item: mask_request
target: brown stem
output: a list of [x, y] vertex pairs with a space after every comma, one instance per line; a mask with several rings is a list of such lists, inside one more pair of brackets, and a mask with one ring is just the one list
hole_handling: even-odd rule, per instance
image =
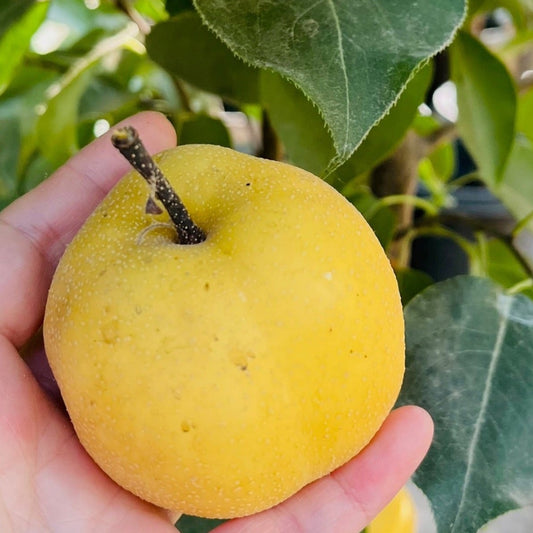
[[113, 144], [148, 183], [155, 196], [159, 199], [167, 211], [176, 229], [179, 244], [196, 244], [205, 240], [205, 234], [192, 220], [186, 208], [168, 181], [147, 151], [140, 139], [136, 130], [132, 126], [127, 126], [114, 131], [111, 138]]

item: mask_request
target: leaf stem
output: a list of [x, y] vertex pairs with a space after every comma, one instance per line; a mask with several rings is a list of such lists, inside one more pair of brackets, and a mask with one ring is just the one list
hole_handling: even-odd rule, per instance
[[129, 125], [114, 131], [111, 138], [113, 144], [149, 184], [151, 191], [161, 202], [167, 211], [176, 229], [179, 244], [196, 244], [204, 241], [206, 237], [204, 233], [193, 221], [181, 200], [147, 151], [134, 128]]
[[408, 205], [420, 208], [429, 214], [434, 216], [438, 214], [438, 207], [432, 203], [422, 198], [408, 194], [395, 194], [379, 198], [377, 202], [365, 213], [365, 217], [369, 220], [376, 215], [378, 211], [384, 207], [389, 207], [395, 205]]

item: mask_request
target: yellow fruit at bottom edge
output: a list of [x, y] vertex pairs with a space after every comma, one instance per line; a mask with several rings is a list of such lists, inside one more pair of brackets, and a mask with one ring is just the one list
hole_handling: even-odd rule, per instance
[[413, 501], [407, 489], [403, 488], [372, 522], [366, 529], [366, 533], [415, 533], [416, 529], [416, 509]]
[[311, 174], [285, 164], [263, 160], [218, 147], [193, 145], [167, 151], [155, 158], [186, 205], [194, 221], [208, 234], [205, 242], [193, 245], [175, 245], [173, 229], [153, 222], [168, 223], [168, 215], [145, 215], [148, 186], [135, 172], [128, 174], [99, 206], [65, 252], [53, 280], [46, 309], [44, 332], [48, 357], [80, 441], [102, 469], [121, 486], [156, 505], [206, 517], [231, 517], [249, 514], [270, 507], [349, 460], [369, 442], [396, 401], [404, 371], [403, 316], [395, 277], [380, 244], [361, 215], [335, 190]]

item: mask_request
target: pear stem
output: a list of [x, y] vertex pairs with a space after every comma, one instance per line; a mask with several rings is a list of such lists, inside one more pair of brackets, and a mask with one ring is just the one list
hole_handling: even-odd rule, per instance
[[[193, 222], [186, 208], [160, 169], [149, 154], [139, 137], [138, 133], [132, 126], [125, 126], [114, 131], [111, 137], [112, 143], [128, 161], [134, 169], [138, 171], [150, 186], [151, 191], [161, 202], [167, 211], [176, 229], [179, 244], [196, 244], [204, 241], [206, 237], [204, 232]], [[152, 195], [147, 203], [153, 202]]]

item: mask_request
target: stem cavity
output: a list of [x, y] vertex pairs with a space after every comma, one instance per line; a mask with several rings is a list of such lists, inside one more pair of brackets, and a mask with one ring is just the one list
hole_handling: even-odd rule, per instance
[[167, 211], [176, 229], [179, 244], [196, 244], [204, 241], [206, 237], [204, 232], [194, 223], [181, 200], [147, 151], [139, 137], [138, 133], [131, 125], [115, 130], [111, 137], [112, 143], [128, 161], [141, 175], [147, 182], [150, 187], [150, 195], [147, 205], [158, 207], [154, 201], [154, 196], [159, 199]]

